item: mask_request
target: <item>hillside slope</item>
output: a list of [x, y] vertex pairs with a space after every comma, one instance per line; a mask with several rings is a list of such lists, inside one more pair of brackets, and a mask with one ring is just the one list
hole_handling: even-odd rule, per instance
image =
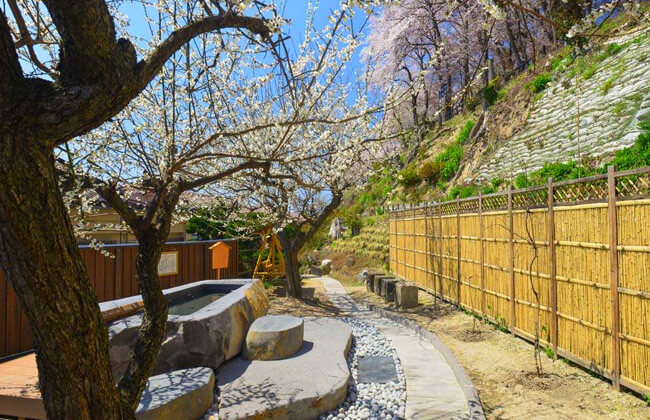
[[633, 145], [640, 132], [638, 125], [639, 121], [650, 118], [650, 33], [647, 29], [644, 33], [613, 39], [602, 47], [604, 51], [572, 62], [569, 57], [558, 60], [553, 79], [533, 104], [522, 131], [510, 138], [504, 139], [494, 153], [480, 156], [477, 163], [468, 167], [465, 180], [487, 180], [497, 177], [505, 178], [539, 169], [546, 163], [573, 160], [579, 161], [610, 155], [616, 151]]

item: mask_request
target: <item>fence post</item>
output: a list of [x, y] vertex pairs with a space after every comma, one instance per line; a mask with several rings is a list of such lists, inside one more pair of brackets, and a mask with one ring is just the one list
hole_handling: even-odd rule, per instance
[[430, 257], [429, 252], [430, 246], [429, 242], [430, 240], [429, 236], [428, 221], [428, 213], [429, 207], [427, 203], [424, 208], [424, 216], [425, 232], [424, 236], [425, 244], [425, 280], [424, 282], [428, 290], [428, 285], [429, 285], [428, 281], [429, 277], [429, 259]]
[[442, 302], [444, 295], [444, 291], [442, 279], [443, 267], [443, 257], [442, 257], [444, 249], [442, 239], [443, 234], [442, 213], [442, 207], [440, 203], [437, 205], [438, 211], [439, 221], [438, 228], [439, 226], [438, 233], [439, 252], [438, 257], [438, 286], [439, 298]]
[[461, 275], [460, 271], [461, 267], [461, 255], [460, 220], [460, 198], [456, 198], [456, 224], [457, 229], [456, 233], [457, 239], [457, 303], [459, 308], [461, 308]]
[[481, 247], [481, 315], [485, 321], [485, 245], [484, 240], [485, 236], [483, 218], [483, 195], [479, 190], [478, 197], [478, 212], [479, 234], [479, 244]]
[[417, 245], [416, 222], [415, 218], [416, 214], [415, 208], [413, 208], [411, 214], [411, 230], [413, 238], [412, 246], [412, 251], [413, 257], [412, 266], [413, 278], [410, 280], [417, 284], [416, 279], [418, 270], [416, 269], [417, 265], [417, 254], [416, 249]]
[[611, 165], [608, 168], [608, 213], [610, 232], [609, 236], [610, 262], [610, 289], [611, 293], [610, 300], [612, 323], [611, 333], [612, 339], [612, 369], [611, 374], [613, 387], [617, 390], [620, 390], [620, 352], [619, 329], [619, 307], [618, 284], [617, 236], [616, 185], [615, 166]]
[[514, 261], [514, 231], [513, 208], [513, 191], [512, 184], [510, 184], [508, 190], [508, 207], [509, 229], [509, 264], [510, 286], [510, 329], [511, 333], [515, 333], [514, 329], [516, 325], [515, 294], [515, 284]]
[[549, 271], [551, 286], [551, 341], [554, 358], [557, 359], [558, 332], [557, 299], [556, 261], [555, 232], [554, 203], [554, 189], [553, 178], [548, 178], [548, 213], [547, 228]]

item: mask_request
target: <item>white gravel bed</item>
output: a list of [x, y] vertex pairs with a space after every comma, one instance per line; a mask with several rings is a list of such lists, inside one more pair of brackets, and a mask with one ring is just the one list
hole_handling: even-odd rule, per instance
[[[406, 403], [406, 383], [402, 367], [396, 352], [391, 344], [379, 330], [367, 323], [354, 318], [342, 317], [340, 319], [352, 326], [353, 334], [353, 340], [351, 348], [347, 356], [347, 362], [351, 372], [347, 395], [343, 404], [336, 409], [320, 416], [319, 420], [350, 419], [386, 419], [397, 420], [404, 419]], [[367, 356], [387, 356], [393, 358], [396, 368], [398, 380], [394, 382], [361, 384], [357, 383], [358, 373], [358, 358]], [[202, 419], [206, 420], [218, 420], [218, 394], [215, 388], [215, 403]], [[382, 319], [382, 322], [391, 323], [392, 321]]]
[[[405, 414], [406, 400], [406, 383], [400, 361], [389, 340], [378, 330], [369, 324], [354, 318], [341, 318], [353, 328], [353, 342], [347, 360], [351, 373], [347, 396], [343, 404], [336, 409], [320, 416], [319, 420], [350, 419], [403, 419]], [[398, 382], [357, 384], [358, 372], [358, 358], [367, 356], [388, 356], [393, 358], [396, 367]], [[393, 322], [387, 320], [381, 322]]]

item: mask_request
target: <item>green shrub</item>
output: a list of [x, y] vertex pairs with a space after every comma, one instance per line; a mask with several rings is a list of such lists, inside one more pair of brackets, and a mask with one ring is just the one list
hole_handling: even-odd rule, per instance
[[619, 45], [619, 44], [615, 42], [608, 45], [607, 50], [608, 55], [611, 56], [616, 54], [621, 51], [624, 47], [623, 45]]
[[594, 64], [592, 64], [585, 69], [582, 74], [583, 79], [586, 80], [590, 79], [596, 72], [597, 70], [597, 66]]
[[398, 181], [402, 186], [407, 188], [415, 186], [419, 184], [422, 179], [420, 175], [416, 169], [413, 165], [409, 165], [408, 167], [399, 172], [398, 177]]
[[538, 93], [544, 90], [551, 81], [553, 79], [549, 73], [542, 73], [534, 78], [532, 82], [529, 85], [529, 87], [534, 93]]
[[435, 160], [443, 165], [440, 175], [442, 180], [448, 180], [454, 176], [458, 170], [463, 154], [463, 150], [461, 144], [454, 144], [449, 146], [441, 153], [437, 156]]
[[608, 165], [616, 165], [618, 170], [627, 170], [645, 166], [650, 166], [650, 122], [643, 122], [639, 124], [639, 128], [644, 131], [637, 137], [634, 146], [623, 149], [616, 152], [614, 157], [610, 163], [601, 167], [601, 172], [605, 172]]
[[460, 191], [459, 198], [466, 198], [474, 196], [478, 195], [477, 194], [477, 187], [474, 185], [466, 185], [468, 186], [463, 186]]
[[543, 167], [535, 173], [534, 179], [536, 177], [538, 182], [533, 182], [539, 185], [547, 182], [548, 178], [552, 177], [556, 181], [560, 181], [578, 178], [575, 176], [579, 171], [577, 162], [573, 161], [570, 161], [565, 163], [545, 163]]
[[467, 140], [475, 124], [473, 120], [468, 120], [463, 127], [456, 137], [456, 141], [460, 144], [464, 144]]
[[500, 97], [500, 92], [497, 88], [499, 82], [499, 78], [497, 77], [489, 82], [483, 89], [483, 94], [485, 99], [488, 106], [492, 106]]
[[514, 183], [516, 188], [526, 188], [530, 186], [531, 184], [527, 174], [523, 173], [521, 174], [520, 174], [515, 178]]
[[437, 184], [440, 178], [440, 175], [443, 168], [443, 163], [438, 161], [428, 161], [423, 164], [419, 171], [419, 174], [422, 179], [426, 180], [429, 184], [433, 185]]
[[455, 186], [451, 188], [447, 197], [447, 200], [453, 200], [457, 198], [461, 199], [471, 197], [477, 195], [477, 186], [473, 184], [462, 186]]
[[460, 192], [460, 188], [459, 186], [455, 186], [451, 188], [447, 197], [448, 200], [453, 200], [457, 198], [459, 196]]
[[482, 190], [480, 191], [484, 194], [489, 194], [497, 192], [503, 181], [501, 178], [493, 178], [488, 185], [483, 186]]

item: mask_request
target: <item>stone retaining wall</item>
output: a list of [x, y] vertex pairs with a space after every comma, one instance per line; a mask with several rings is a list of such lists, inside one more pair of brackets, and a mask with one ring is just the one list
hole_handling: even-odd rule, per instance
[[[640, 117], [650, 118], [650, 37], [646, 36], [642, 41], [628, 45], [622, 50], [598, 64], [596, 72], [586, 80], [580, 75], [571, 78], [568, 70], [558, 79], [551, 82], [533, 107], [522, 132], [505, 141], [489, 160], [479, 166], [477, 180], [487, 180], [497, 177], [506, 178], [539, 169], [547, 162], [562, 162], [606, 155], [634, 144], [639, 132], [637, 126]], [[639, 36], [638, 32], [627, 37], [611, 40], [621, 45]], [[612, 85], [607, 91], [606, 85]]]

